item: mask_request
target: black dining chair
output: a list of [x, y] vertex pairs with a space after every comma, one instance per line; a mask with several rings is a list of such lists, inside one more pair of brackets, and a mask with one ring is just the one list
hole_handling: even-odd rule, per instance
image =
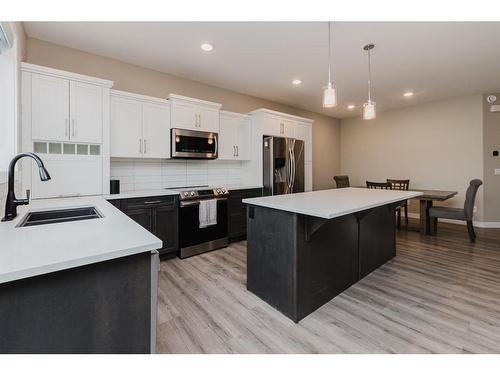
[[333, 177], [335, 181], [337, 189], [338, 188], [343, 188], [350, 187], [349, 177], [346, 175], [339, 175]]
[[[387, 182], [391, 184], [393, 190], [402, 190], [406, 191], [409, 190], [409, 186], [410, 180], [408, 179], [404, 180], [394, 179], [387, 179]], [[403, 203], [396, 208], [397, 216], [397, 224], [398, 228], [401, 228], [401, 213], [402, 209], [404, 209], [405, 217], [405, 226], [408, 227], [408, 201], [404, 201]]]
[[473, 214], [476, 195], [479, 188], [483, 183], [480, 179], [472, 179], [470, 182], [466, 192], [466, 196], [463, 208], [437, 207], [433, 207], [429, 208], [429, 217], [434, 221], [432, 227], [435, 234], [437, 231], [437, 226], [438, 218], [442, 218], [466, 221], [469, 237], [471, 242], [475, 242], [476, 236], [473, 225]]
[[383, 189], [392, 190], [392, 185], [388, 182], [378, 182], [366, 181], [366, 187], [370, 189]]

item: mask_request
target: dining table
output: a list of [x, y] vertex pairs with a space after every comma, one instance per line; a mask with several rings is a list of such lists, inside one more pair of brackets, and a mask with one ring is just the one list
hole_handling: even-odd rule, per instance
[[433, 201], [445, 201], [453, 197], [459, 193], [456, 191], [438, 190], [416, 189], [409, 189], [409, 191], [415, 191], [422, 192], [423, 194], [411, 199], [419, 200], [420, 204], [420, 223], [419, 227], [420, 233], [428, 235], [432, 234], [432, 229], [433, 223], [429, 215], [429, 210], [433, 205]]
[[[436, 201], [440, 202], [445, 201], [453, 197], [459, 193], [456, 191], [440, 190], [422, 189], [408, 189], [408, 191], [419, 192], [423, 193], [422, 195], [412, 198], [414, 200], [419, 200], [420, 209], [419, 212], [419, 231], [421, 234], [430, 235], [433, 233], [433, 221], [429, 216], [429, 208], [433, 207], [433, 202]], [[360, 186], [355, 186], [361, 188], [366, 188], [366, 186]]]

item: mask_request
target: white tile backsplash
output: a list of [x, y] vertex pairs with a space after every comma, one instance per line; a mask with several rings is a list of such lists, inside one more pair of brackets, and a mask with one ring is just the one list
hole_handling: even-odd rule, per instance
[[207, 185], [233, 185], [242, 183], [242, 174], [243, 162], [239, 161], [205, 160], [155, 160], [123, 159], [111, 158], [111, 179], [116, 179], [120, 180], [120, 190], [123, 192], [139, 190], [165, 188], [184, 186]]

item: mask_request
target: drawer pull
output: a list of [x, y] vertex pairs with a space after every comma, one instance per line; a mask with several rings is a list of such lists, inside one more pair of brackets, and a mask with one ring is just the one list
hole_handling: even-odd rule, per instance
[[147, 205], [157, 204], [163, 202], [160, 200], [156, 200], [154, 201], [145, 201], [144, 204]]

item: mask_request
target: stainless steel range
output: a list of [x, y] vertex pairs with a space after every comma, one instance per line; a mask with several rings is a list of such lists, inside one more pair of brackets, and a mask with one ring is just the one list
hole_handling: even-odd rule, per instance
[[[228, 232], [228, 199], [229, 193], [227, 189], [223, 187], [196, 186], [171, 189], [179, 191], [180, 195], [179, 230], [180, 254], [180, 258], [184, 258], [227, 246], [228, 242], [227, 236]], [[200, 202], [213, 199], [216, 200], [216, 222], [208, 226], [204, 226], [200, 225]]]

